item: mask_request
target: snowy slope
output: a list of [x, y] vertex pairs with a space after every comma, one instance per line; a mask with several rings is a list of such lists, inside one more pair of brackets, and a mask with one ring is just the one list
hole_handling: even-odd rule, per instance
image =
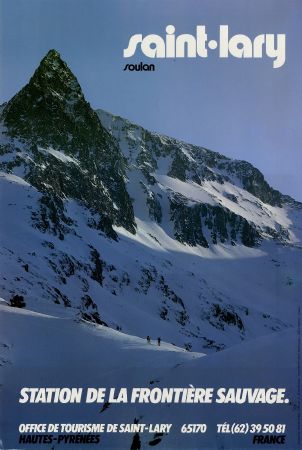
[[[40, 195], [35, 189], [16, 177], [3, 175], [1, 179], [1, 191], [7, 194], [1, 197], [1, 209], [7, 212], [1, 216], [2, 295], [8, 301], [14, 293], [23, 294], [28, 306], [34, 310], [68, 317], [81, 316], [98, 311], [100, 318], [113, 328], [120, 326], [125, 332], [143, 337], [147, 334], [160, 335], [166, 340], [197, 351], [217, 350], [249, 338], [268, 333], [292, 325], [296, 312], [299, 288], [299, 250], [268, 243], [260, 248], [248, 249], [242, 246], [221, 245], [211, 249], [189, 247], [171, 239], [155, 224], [140, 222], [136, 236], [117, 228], [120, 238], [118, 242], [106, 238], [87, 225], [86, 219], [88, 212], [73, 201], [66, 202], [66, 208], [75, 225], [62, 241], [57, 237], [43, 233], [31, 226], [31, 215]], [[95, 263], [92, 256], [92, 249], [97, 249], [103, 262], [101, 280], [94, 276]], [[94, 301], [89, 305], [88, 295]], [[157, 234], [157, 241], [153, 238]]]
[[[288, 197], [282, 195], [268, 186], [260, 172], [247, 162], [231, 160], [224, 156], [201, 147], [197, 147], [147, 130], [120, 117], [113, 115], [102, 110], [97, 110], [101, 121], [117, 140], [128, 162], [129, 187], [136, 201], [138, 194], [143, 195], [142, 182], [149, 184], [147, 188], [149, 197], [152, 192], [161, 198], [166, 196], [170, 198], [178, 194], [185, 199], [191, 206], [195, 204], [204, 204], [212, 206], [220, 206], [254, 224], [263, 236], [267, 237], [271, 235], [295, 244], [301, 243], [301, 204]], [[134, 205], [136, 217], [145, 218], [149, 216], [147, 202], [139, 203], [135, 201]], [[180, 168], [173, 167], [180, 160]], [[163, 227], [168, 229], [168, 224], [163, 223]]]
[[[0, 245], [1, 267], [0, 294], [8, 301], [16, 294], [24, 296], [27, 307], [39, 312], [67, 317], [79, 317], [87, 321], [106, 324], [136, 336], [159, 335], [166, 340], [189, 350], [208, 352], [217, 351], [260, 335], [282, 330], [294, 324], [301, 285], [299, 271], [301, 256], [301, 205], [270, 187], [260, 172], [248, 163], [229, 159], [223, 155], [148, 131], [126, 120], [99, 110], [98, 117], [86, 101], [77, 80], [55, 50], [50, 52], [43, 60], [27, 86], [2, 108], [3, 118], [0, 161], [1, 175], [0, 179], [1, 223]], [[60, 109], [59, 122], [51, 104]]]
[[[10, 408], [7, 416], [2, 417], [3, 439], [13, 445], [15, 429], [10, 417], [15, 413], [18, 423], [24, 416], [35, 418], [36, 410], [16, 411], [16, 386], [21, 386], [17, 371], [23, 371], [22, 383], [60, 385], [68, 384], [119, 385], [127, 379], [130, 385], [143, 385], [157, 379], [162, 385], [215, 384], [253, 385], [259, 383], [290, 386], [289, 375], [295, 365], [297, 313], [301, 297], [302, 217], [301, 204], [270, 187], [260, 172], [247, 162], [232, 160], [218, 153], [151, 132], [126, 120], [101, 110], [93, 111], [87, 102], [75, 77], [56, 51], [51, 51], [43, 60], [30, 81], [11, 101], [1, 107], [0, 185], [0, 253], [1, 339], [0, 356], [4, 403]], [[118, 418], [131, 422], [139, 415], [156, 422], [158, 408], [118, 408]], [[167, 448], [197, 448], [197, 441], [190, 437], [190, 447], [176, 434], [164, 437]], [[22, 295], [26, 304], [25, 310], [7, 306], [14, 295]], [[217, 442], [213, 428], [203, 448], [218, 448], [224, 442]], [[122, 448], [130, 448], [132, 436], [117, 436], [114, 442]], [[148, 346], [145, 339], [148, 334], [154, 340], [160, 336], [163, 341], [162, 347]], [[171, 416], [170, 406], [161, 406], [160, 415], [162, 423]], [[173, 407], [173, 423], [181, 423], [183, 411]], [[209, 423], [225, 419], [225, 411], [216, 410]], [[95, 409], [85, 409], [85, 421], [96, 420]], [[185, 414], [196, 423], [196, 408], [186, 407]], [[80, 421], [80, 411], [72, 408], [70, 420]], [[106, 413], [108, 421], [114, 421], [115, 410], [110, 407]], [[283, 410], [292, 419], [293, 404]], [[53, 413], [63, 418], [65, 413], [56, 409]], [[239, 418], [241, 410], [235, 408], [234, 415]], [[263, 421], [269, 411], [263, 408]], [[235, 444], [227, 440], [228, 449]], [[144, 435], [144, 446], [150, 437]]]
[[[296, 436], [296, 412], [297, 400], [296, 385], [291, 375], [297, 371], [297, 331], [280, 333], [276, 340], [264, 338], [204, 357], [199, 353], [186, 352], [165, 342], [159, 347], [154, 343], [150, 345], [144, 340], [126, 335], [99, 325], [86, 325], [57, 317], [11, 308], [2, 303], [0, 307], [4, 320], [0, 335], [1, 346], [5, 352], [6, 364], [2, 371], [2, 382], [5, 386], [0, 395], [1, 401], [8, 406], [2, 413], [1, 422], [4, 449], [16, 448], [16, 430], [19, 423], [36, 423], [38, 416], [43, 417], [43, 423], [133, 423], [135, 419], [144, 424], [173, 423], [171, 433], [160, 436], [148, 432], [140, 433], [142, 449], [149, 448], [152, 441], [159, 437], [158, 448], [191, 448], [213, 449], [224, 448], [252, 448], [251, 436], [216, 435], [216, 424], [231, 421], [258, 423], [287, 423], [287, 448], [294, 448]], [[17, 401], [21, 386], [44, 387], [66, 387], [114, 387], [118, 388], [125, 387], [130, 391], [133, 387], [203, 387], [253, 387], [286, 386], [290, 403], [286, 405], [249, 405], [157, 404], [112, 404], [102, 412], [103, 404], [50, 405], [32, 404], [17, 405]], [[102, 434], [102, 448], [130, 449], [134, 433]], [[206, 435], [180, 434], [182, 423], [206, 423], [208, 427]], [[281, 357], [283, 369], [272, 372], [272, 367], [277, 367]], [[25, 448], [36, 448], [27, 444]], [[20, 342], [20, 329], [23, 336]]]

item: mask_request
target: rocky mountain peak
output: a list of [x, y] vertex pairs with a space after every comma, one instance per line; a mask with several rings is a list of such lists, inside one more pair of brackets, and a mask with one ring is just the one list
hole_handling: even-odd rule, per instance
[[53, 49], [50, 49], [41, 62], [40, 65], [41, 66], [44, 64], [49, 64], [51, 65], [57, 63], [66, 65], [62, 59], [60, 54], [57, 50]]
[[[2, 113], [2, 118], [8, 136], [23, 142], [23, 163], [25, 167], [26, 179], [39, 190], [56, 196], [61, 199], [72, 198], [79, 200], [89, 208], [93, 208], [101, 217], [100, 229], [106, 229], [108, 234], [112, 235], [111, 224], [122, 225], [132, 232], [136, 232], [131, 201], [125, 186], [124, 159], [115, 141], [102, 125], [100, 119], [85, 98], [77, 79], [56, 50], [50, 50], [40, 63], [27, 85], [16, 94], [5, 106]], [[66, 157], [73, 158], [74, 163], [63, 164], [62, 159], [54, 156], [53, 150]], [[17, 156], [15, 162], [10, 163], [11, 169], [21, 163]]]
[[[221, 350], [255, 337], [285, 329], [294, 321], [301, 288], [301, 239], [302, 207], [272, 189], [259, 171], [246, 161], [235, 161], [215, 152], [149, 131], [122, 118], [101, 111], [95, 112], [86, 101], [76, 78], [57, 52], [52, 49], [43, 59], [27, 85], [3, 107], [4, 132], [0, 141], [0, 189], [1, 229], [3, 244], [0, 248], [0, 295], [13, 306], [23, 298], [27, 308], [40, 312], [103, 325], [137, 336], [165, 336], [165, 340], [188, 350], [211, 352]], [[279, 292], [281, 320], [275, 316], [276, 304], [276, 279]]]
[[76, 78], [67, 65], [61, 58], [60, 54], [55, 50], [51, 49], [42, 60], [30, 81], [38, 90], [41, 89], [44, 97], [45, 95], [52, 96], [61, 96], [61, 99], [73, 102], [84, 99], [84, 97], [80, 86]]
[[8, 102], [3, 111], [4, 124], [8, 127], [8, 134], [22, 138], [29, 139], [37, 144], [50, 145], [72, 152], [90, 147], [96, 147], [101, 144], [105, 133], [97, 116], [86, 101], [76, 78], [67, 65], [61, 58], [59, 53], [55, 50], [50, 50], [40, 63], [27, 85]]

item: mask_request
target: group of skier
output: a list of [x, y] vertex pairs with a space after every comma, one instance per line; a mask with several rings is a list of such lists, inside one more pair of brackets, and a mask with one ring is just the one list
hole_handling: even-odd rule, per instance
[[[160, 346], [161, 342], [161, 338], [159, 336], [157, 339], [158, 346]], [[146, 338], [148, 343], [151, 344], [151, 339], [149, 335], [148, 334], [147, 338]]]

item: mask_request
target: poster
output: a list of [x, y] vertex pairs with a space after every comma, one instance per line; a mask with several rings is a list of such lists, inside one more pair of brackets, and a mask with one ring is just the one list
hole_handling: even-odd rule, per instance
[[301, 448], [301, 214], [301, 2], [296, 0], [161, 0], [1, 0], [0, 76], [1, 80], [0, 214], [0, 448], [5, 449], [200, 449]]

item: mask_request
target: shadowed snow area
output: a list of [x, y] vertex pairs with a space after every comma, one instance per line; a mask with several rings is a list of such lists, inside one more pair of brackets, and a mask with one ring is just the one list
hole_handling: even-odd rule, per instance
[[[216, 434], [216, 424], [225, 422], [286, 423], [286, 448], [297, 449], [298, 397], [297, 391], [298, 351], [297, 327], [302, 287], [302, 204], [274, 189], [259, 170], [246, 161], [233, 160], [219, 153], [147, 130], [122, 118], [101, 110], [94, 111], [86, 100], [77, 79], [55, 50], [50, 50], [25, 87], [0, 108], [0, 297], [0, 339], [1, 413], [0, 422], [3, 450], [18, 448], [18, 425], [23, 422], [84, 423], [173, 423], [171, 434], [144, 432], [140, 436], [142, 450], [151, 446], [168, 449], [243, 449], [253, 447], [251, 435]], [[282, 405], [188, 404], [96, 404], [66, 405], [18, 404], [20, 387], [183, 387], [199, 387], [284, 387], [290, 402]], [[101, 435], [101, 448], [130, 449], [134, 439], [133, 432]], [[207, 423], [206, 435], [180, 433], [182, 423]]]

